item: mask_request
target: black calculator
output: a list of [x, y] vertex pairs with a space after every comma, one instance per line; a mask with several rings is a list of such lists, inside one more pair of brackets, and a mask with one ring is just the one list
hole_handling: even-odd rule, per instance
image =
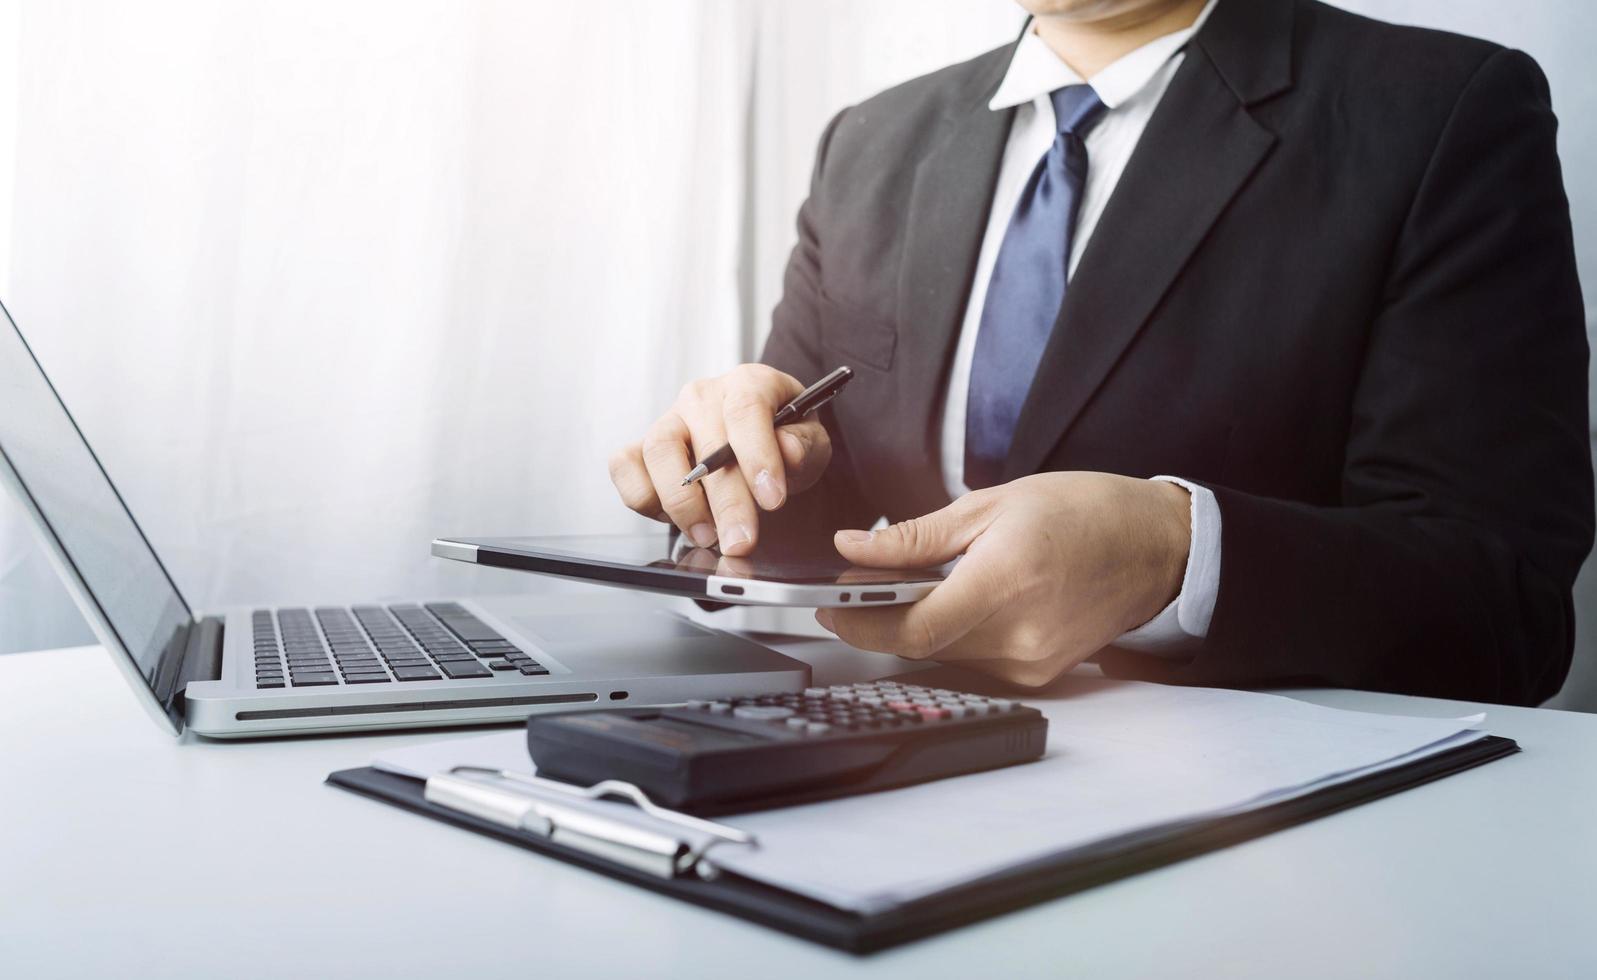
[[591, 711], [532, 717], [528, 724], [528, 747], [540, 775], [585, 786], [615, 778], [638, 786], [659, 804], [693, 813], [724, 813], [770, 808], [890, 788], [1034, 760], [1044, 753], [1048, 720], [1037, 710], [1013, 701], [890, 681], [883, 681], [711, 701], [700, 700], [673, 707]]

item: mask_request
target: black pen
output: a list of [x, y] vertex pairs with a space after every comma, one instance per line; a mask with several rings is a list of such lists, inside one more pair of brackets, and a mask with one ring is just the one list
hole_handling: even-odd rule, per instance
[[[798, 421], [808, 416], [834, 398], [853, 377], [853, 371], [847, 366], [840, 366], [804, 390], [777, 412], [773, 418], [773, 426], [778, 427]], [[704, 476], [733, 462], [735, 458], [731, 445], [723, 445], [694, 466], [683, 479], [681, 485], [688, 486]]]

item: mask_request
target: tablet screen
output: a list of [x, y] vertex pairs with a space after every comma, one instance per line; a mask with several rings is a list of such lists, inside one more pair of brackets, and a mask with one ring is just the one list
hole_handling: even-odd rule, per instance
[[752, 556], [726, 557], [711, 549], [695, 548], [683, 538], [673, 543], [667, 533], [654, 534], [488, 538], [463, 540], [479, 549], [479, 561], [489, 564], [501, 563], [484, 561], [483, 553], [537, 560], [556, 559], [592, 567], [596, 578], [606, 578], [602, 569], [622, 570], [701, 582], [710, 575], [801, 585], [874, 584], [941, 581], [946, 575], [945, 569], [883, 569], [855, 567], [835, 554], [793, 554], [757, 549]]

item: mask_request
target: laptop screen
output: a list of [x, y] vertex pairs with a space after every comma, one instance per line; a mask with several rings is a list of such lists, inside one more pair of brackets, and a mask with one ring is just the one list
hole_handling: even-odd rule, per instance
[[77, 598], [98, 608], [101, 628], [109, 629], [169, 715], [171, 690], [193, 614], [143, 534], [4, 307], [0, 308], [0, 448], [33, 518], [89, 593]]

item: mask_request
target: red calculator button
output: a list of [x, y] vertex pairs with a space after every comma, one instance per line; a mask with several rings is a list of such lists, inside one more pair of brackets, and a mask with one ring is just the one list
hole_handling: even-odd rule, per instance
[[934, 706], [918, 706], [918, 713], [926, 720], [943, 720], [950, 717], [950, 713], [948, 709]]

